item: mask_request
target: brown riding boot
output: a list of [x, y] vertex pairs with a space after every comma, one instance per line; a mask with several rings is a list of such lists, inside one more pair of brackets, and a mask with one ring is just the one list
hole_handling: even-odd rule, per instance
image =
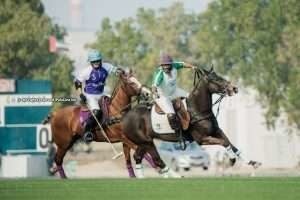
[[175, 132], [176, 136], [178, 137], [180, 146], [182, 150], [185, 150], [186, 149], [186, 145], [185, 140], [182, 134], [182, 130], [181, 126], [180, 121], [177, 116], [176, 114], [167, 114], [167, 116], [169, 123], [171, 127]]

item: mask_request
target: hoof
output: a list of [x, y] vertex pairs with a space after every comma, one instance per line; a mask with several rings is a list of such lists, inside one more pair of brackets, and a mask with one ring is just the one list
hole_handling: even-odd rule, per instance
[[231, 158], [230, 160], [229, 158], [230, 164], [230, 166], [234, 166], [236, 162], [236, 158]]
[[253, 166], [254, 169], [256, 169], [262, 165], [262, 163], [257, 161], [251, 161], [253, 160], [249, 161], [249, 163], [248, 164], [252, 166]]
[[54, 176], [58, 171], [58, 169], [56, 167], [52, 167], [48, 169], [48, 172], [50, 176]]

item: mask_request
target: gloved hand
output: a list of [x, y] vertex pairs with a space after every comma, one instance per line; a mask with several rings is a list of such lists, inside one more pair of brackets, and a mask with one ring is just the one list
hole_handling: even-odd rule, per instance
[[81, 93], [80, 95], [80, 99], [83, 104], [86, 104], [87, 103], [87, 99], [85, 95]]
[[155, 99], [159, 98], [158, 91], [157, 93], [157, 89], [154, 85], [152, 88], [153, 99], [154, 98]]

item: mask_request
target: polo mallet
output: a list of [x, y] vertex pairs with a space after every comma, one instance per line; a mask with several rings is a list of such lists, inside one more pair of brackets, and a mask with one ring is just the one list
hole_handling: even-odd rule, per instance
[[99, 126], [101, 131], [103, 135], [107, 141], [111, 146], [112, 149], [114, 153], [114, 155], [112, 159], [116, 159], [123, 155], [123, 152], [119, 152], [119, 154], [116, 149], [112, 143], [111, 142], [104, 130], [97, 118], [93, 112], [90, 108], [87, 102], [86, 105], [88, 109], [96, 121]]
[[99, 126], [102, 133], [105, 138], [111, 146], [112, 149], [114, 153], [114, 155], [112, 159], [116, 159], [122, 156], [123, 154], [123, 152], [117, 152], [116, 148], [114, 146], [111, 142], [104, 130], [97, 118], [90, 108], [88, 104], [86, 104], [88, 109], [89, 110], [96, 121], [98, 125]]

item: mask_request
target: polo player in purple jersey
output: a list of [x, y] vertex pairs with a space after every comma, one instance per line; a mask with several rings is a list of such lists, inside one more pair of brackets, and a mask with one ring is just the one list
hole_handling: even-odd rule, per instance
[[[96, 50], [91, 50], [88, 54], [88, 62], [91, 64], [86, 68], [84, 69], [76, 76], [75, 85], [76, 90], [80, 89], [80, 98], [83, 104], [87, 104], [96, 117], [100, 119], [102, 114], [98, 102], [100, 98], [104, 95], [103, 93], [106, 80], [109, 74], [113, 73], [118, 75], [124, 71], [120, 68], [116, 67], [109, 63], [102, 63], [102, 56], [100, 52]], [[93, 141], [94, 137], [93, 131], [95, 128], [97, 123], [92, 114], [86, 121], [83, 139], [86, 143]], [[84, 88], [83, 92], [81, 91], [84, 83]]]

